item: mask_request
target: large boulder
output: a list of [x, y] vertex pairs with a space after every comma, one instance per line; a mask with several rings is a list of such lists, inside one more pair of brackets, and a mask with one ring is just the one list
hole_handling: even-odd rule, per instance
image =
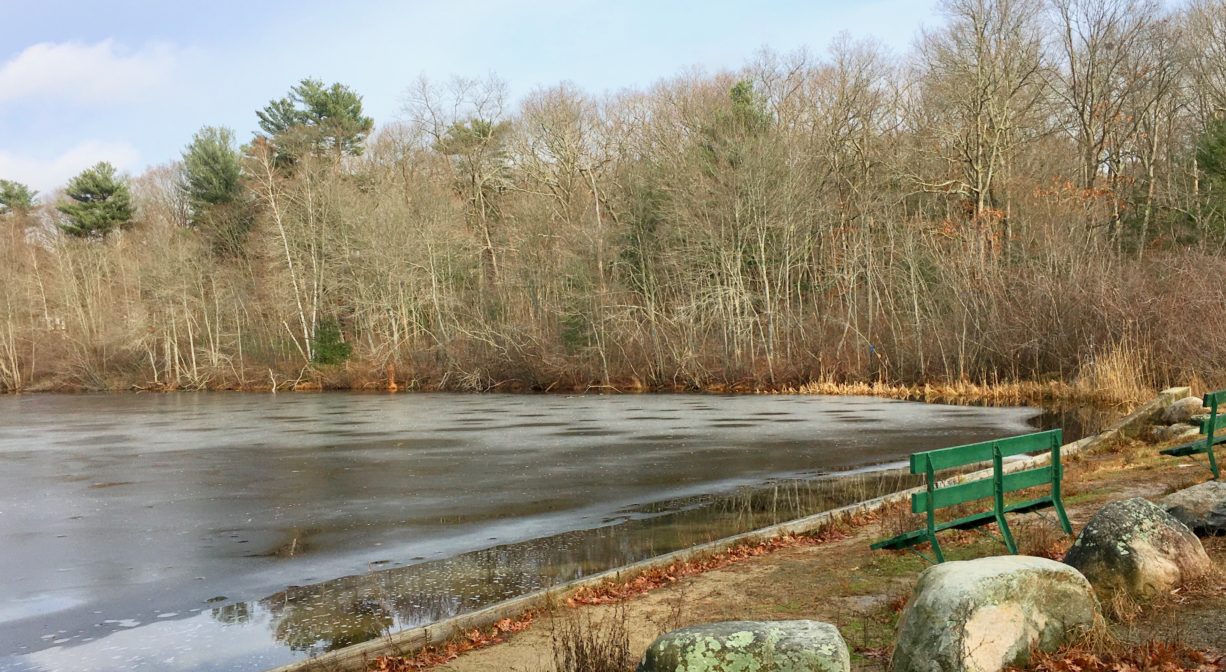
[[1107, 593], [1124, 591], [1136, 598], [1145, 599], [1169, 591], [1187, 581], [1207, 575], [1212, 565], [1200, 541], [1187, 527], [1161, 508], [1140, 497], [1108, 503], [1094, 516], [1082, 531], [1065, 557], [1064, 562], [1081, 571], [1098, 590]]
[[1226, 534], [1226, 482], [1218, 481], [1209, 481], [1173, 493], [1160, 500], [1161, 507], [1199, 536], [1209, 536]]
[[947, 562], [925, 570], [901, 618], [895, 650], [890, 667], [891, 672], [995, 672], [1009, 665], [1025, 663], [1035, 648], [1051, 651], [1093, 625], [1100, 609], [1092, 588], [1083, 575], [1067, 565], [1044, 558], [1024, 556], [1002, 556], [957, 562]]
[[1192, 418], [1208, 411], [1203, 406], [1203, 402], [1201, 398], [1197, 397], [1187, 397], [1173, 402], [1163, 411], [1162, 420], [1167, 424], [1188, 423]]
[[847, 672], [850, 668], [850, 655], [846, 644], [835, 626], [817, 621], [739, 621], [711, 623], [684, 628], [664, 634], [651, 644], [637, 668], [638, 672]]

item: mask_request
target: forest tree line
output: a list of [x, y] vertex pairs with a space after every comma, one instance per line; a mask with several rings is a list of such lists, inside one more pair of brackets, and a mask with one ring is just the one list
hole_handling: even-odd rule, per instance
[[1226, 385], [1226, 341], [1219, 333], [1226, 292], [1226, 0], [1192, 0], [1171, 6], [1148, 0], [946, 0], [942, 24], [923, 32], [906, 54], [893, 54], [872, 42], [840, 37], [822, 55], [762, 53], [736, 72], [687, 72], [642, 89], [597, 96], [566, 83], [537, 89], [512, 104], [505, 84], [494, 77], [413, 83], [400, 118], [373, 123], [350, 87], [306, 79], [254, 115], [261, 130], [245, 142], [228, 128], [204, 127], [187, 143], [180, 161], [129, 177], [102, 163], [78, 175], [60, 192], [39, 197], [12, 174], [0, 187], [0, 389], [254, 389], [271, 385], [398, 386], [465, 390], [783, 388], [815, 380], [913, 382], [1073, 379], [1096, 362], [1119, 355], [1155, 385], [1193, 380]]

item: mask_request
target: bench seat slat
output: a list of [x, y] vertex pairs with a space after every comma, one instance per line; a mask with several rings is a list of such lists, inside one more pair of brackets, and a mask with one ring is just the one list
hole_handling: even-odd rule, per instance
[[876, 550], [886, 549], [889, 550], [898, 550], [908, 548], [923, 543], [927, 541], [927, 529], [919, 529], [907, 532], [888, 539], [876, 542], [871, 545], [871, 549]]
[[[928, 541], [927, 529], [917, 529], [874, 544], [870, 548], [877, 549], [889, 549], [894, 550], [911, 547]], [[953, 529], [969, 529], [989, 524], [995, 520], [993, 512], [988, 511], [941, 523], [935, 526], [934, 531], [938, 532]]]
[[[926, 543], [928, 538], [926, 529], [918, 529], [872, 544], [870, 549], [877, 550], [899, 550]], [[995, 515], [991, 510], [938, 524], [933, 530], [937, 532], [953, 529], [963, 530], [976, 528], [995, 522]], [[1053, 499], [1049, 497], [1042, 497], [1009, 505], [1005, 509], [1005, 513], [1027, 513], [1053, 506]]]
[[[1190, 455], [1203, 454], [1207, 452], [1206, 443], [1205, 439], [1198, 439], [1194, 441], [1158, 451], [1160, 454], [1177, 457]], [[1226, 434], [1221, 435], [1215, 435], [1213, 443], [1216, 445], [1226, 443]]]

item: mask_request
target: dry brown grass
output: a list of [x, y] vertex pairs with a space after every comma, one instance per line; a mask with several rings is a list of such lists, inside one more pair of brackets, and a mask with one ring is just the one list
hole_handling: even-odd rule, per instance
[[[1114, 622], [1126, 625], [1134, 624], [1148, 606], [1143, 604], [1131, 595], [1127, 590], [1115, 589], [1105, 593], [1098, 591], [1104, 614]], [[1151, 603], [1149, 607], [1156, 606]]]
[[568, 610], [551, 620], [553, 627], [550, 639], [555, 672], [625, 672], [633, 669], [637, 659], [631, 649], [625, 604], [617, 604], [600, 618], [594, 617], [590, 610]]
[[1125, 338], [1099, 352], [1092, 351], [1085, 358], [1073, 383], [1072, 388], [1088, 398], [1117, 399], [1128, 401], [1152, 398], [1157, 386], [1153, 377], [1149, 372], [1148, 363], [1152, 361], [1151, 353], [1130, 338]]
[[881, 538], [890, 538], [922, 527], [925, 523], [924, 517], [911, 512], [910, 498], [888, 503], [881, 508], [878, 525]]
[[1183, 671], [1206, 672], [1226, 669], [1226, 659], [1220, 653], [1196, 648], [1177, 641], [1149, 640], [1139, 643], [1120, 640], [1109, 634], [1105, 628], [1097, 628], [1092, 632], [1054, 652], [1036, 652], [1027, 666], [1006, 668], [1018, 672], [1141, 672], [1146, 671], [1177, 672]]
[[1134, 377], [1129, 380], [1125, 366], [1130, 363], [1135, 364], [1136, 350], [1128, 350], [1117, 353], [1113, 349], [1111, 354], [1103, 360], [1094, 359], [1086, 366], [1084, 374], [1071, 383], [1060, 381], [1003, 381], [980, 383], [965, 380], [917, 384], [878, 382], [841, 382], [828, 377], [797, 385], [757, 389], [759, 393], [803, 394], [845, 396], [867, 396], [938, 403], [1016, 404], [1031, 403], [1078, 403], [1133, 404], [1152, 397], [1152, 386], [1147, 387]]
[[663, 601], [665, 608], [664, 613], [652, 618], [647, 618], [659, 633], [665, 633], [682, 628], [691, 622], [689, 606], [690, 602], [690, 582], [682, 581], [675, 584], [671, 592]]
[[1210, 474], [1206, 468], [1188, 468], [1179, 474], [1178, 479], [1168, 484], [1165, 494], [1170, 494], [1205, 482]]
[[1009, 523], [1017, 544], [1019, 554], [1031, 556], [1043, 557], [1055, 560], [1061, 560], [1067, 552], [1072, 543], [1072, 539], [1059, 526], [1056, 522], [1035, 516], [1022, 521], [1017, 524]]

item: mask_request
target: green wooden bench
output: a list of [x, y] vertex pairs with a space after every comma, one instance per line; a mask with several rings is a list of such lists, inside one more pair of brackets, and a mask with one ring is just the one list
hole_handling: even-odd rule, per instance
[[[1005, 519], [1007, 513], [1026, 513], [1054, 506], [1061, 528], [1071, 536], [1072, 531], [1061, 497], [1062, 468], [1060, 460], [1062, 433], [1059, 429], [913, 454], [909, 457], [911, 474], [925, 474], [926, 490], [911, 495], [912, 512], [926, 514], [926, 527], [873, 543], [871, 549], [903, 550], [929, 541], [937, 563], [944, 562], [944, 556], [937, 538], [937, 532], [953, 529], [972, 529], [993, 523], [998, 525], [1005, 545], [1011, 553], [1017, 554], [1016, 543]], [[992, 464], [992, 476], [950, 485], [940, 485], [935, 474], [939, 471], [987, 462]], [[1008, 473], [1004, 472], [1004, 458], [1038, 451], [1050, 451], [1051, 461], [1045, 466]], [[990, 510], [943, 522], [936, 521], [936, 512], [941, 509], [992, 498]], [[1049, 493], [1039, 498], [1006, 504], [1005, 496], [1008, 492], [1049, 485]]]
[[1203, 453], [1207, 455], [1209, 466], [1215, 480], [1220, 478], [1220, 472], [1215, 456], [1214, 445], [1226, 442], [1226, 432], [1222, 435], [1216, 435], [1218, 419], [1218, 405], [1226, 401], [1226, 390], [1221, 390], [1204, 395], [1203, 404], [1211, 409], [1208, 417], [1199, 421], [1200, 432], [1206, 438], [1159, 451], [1161, 454], [1178, 457], [1195, 455]]

